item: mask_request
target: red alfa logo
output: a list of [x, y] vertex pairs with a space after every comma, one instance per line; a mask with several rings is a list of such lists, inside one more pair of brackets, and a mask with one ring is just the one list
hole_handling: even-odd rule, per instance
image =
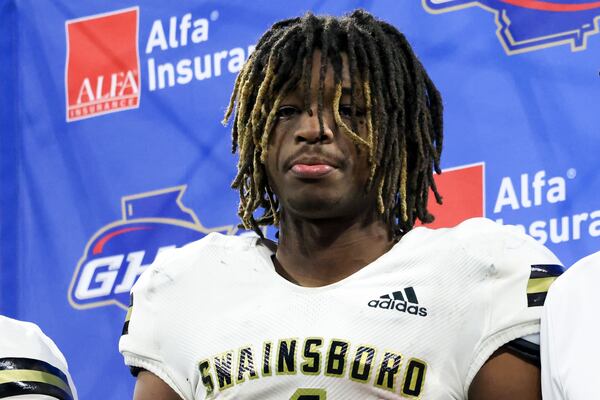
[[138, 7], [71, 20], [66, 22], [67, 52], [65, 75], [67, 114], [68, 122], [124, 110], [138, 108], [140, 99], [140, 75], [138, 45]]
[[[454, 168], [445, 169], [441, 175], [435, 175], [435, 181], [439, 192], [443, 198], [443, 204], [440, 205], [435, 202], [434, 194], [430, 192], [428, 204], [428, 209], [435, 217], [435, 221], [425, 226], [432, 228], [452, 227], [469, 218], [485, 216], [485, 163], [478, 163]], [[423, 224], [417, 223], [416, 226]]]

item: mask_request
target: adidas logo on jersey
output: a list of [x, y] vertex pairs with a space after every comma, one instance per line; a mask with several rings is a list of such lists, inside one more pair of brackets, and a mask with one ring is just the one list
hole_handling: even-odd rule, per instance
[[423, 317], [427, 316], [427, 308], [419, 306], [417, 297], [413, 287], [408, 287], [403, 290], [393, 292], [391, 295], [387, 294], [380, 296], [380, 298], [369, 301], [368, 306], [374, 308], [378, 308], [395, 310], [413, 315], [417, 315]]

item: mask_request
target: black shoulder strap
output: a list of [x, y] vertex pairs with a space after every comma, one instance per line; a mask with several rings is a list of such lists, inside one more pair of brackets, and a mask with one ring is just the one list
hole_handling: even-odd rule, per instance
[[522, 338], [519, 338], [505, 344], [504, 348], [516, 356], [534, 365], [540, 367], [540, 346], [537, 344], [528, 341]]
[[73, 400], [73, 397], [67, 376], [59, 369], [52, 365], [42, 360], [26, 358], [0, 358], [0, 399], [14, 396], [29, 395], [43, 395], [62, 400]]

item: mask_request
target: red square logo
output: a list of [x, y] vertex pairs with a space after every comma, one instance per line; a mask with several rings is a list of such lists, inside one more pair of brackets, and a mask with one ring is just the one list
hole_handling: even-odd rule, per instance
[[140, 99], [140, 77], [138, 43], [138, 7], [66, 21], [67, 51], [65, 74], [67, 113], [67, 122], [129, 109], [138, 108]]
[[[485, 216], [485, 163], [479, 163], [447, 169], [440, 175], [435, 175], [435, 181], [439, 192], [443, 198], [443, 205], [438, 205], [432, 192], [429, 195], [428, 210], [436, 217], [433, 223], [424, 225], [433, 228], [452, 227], [469, 218]], [[414, 226], [423, 225], [420, 222]]]

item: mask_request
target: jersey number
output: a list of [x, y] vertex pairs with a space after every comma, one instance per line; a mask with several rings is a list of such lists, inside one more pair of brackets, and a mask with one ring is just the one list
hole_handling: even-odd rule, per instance
[[311, 389], [301, 388], [296, 391], [289, 400], [326, 400], [326, 391], [323, 389]]

